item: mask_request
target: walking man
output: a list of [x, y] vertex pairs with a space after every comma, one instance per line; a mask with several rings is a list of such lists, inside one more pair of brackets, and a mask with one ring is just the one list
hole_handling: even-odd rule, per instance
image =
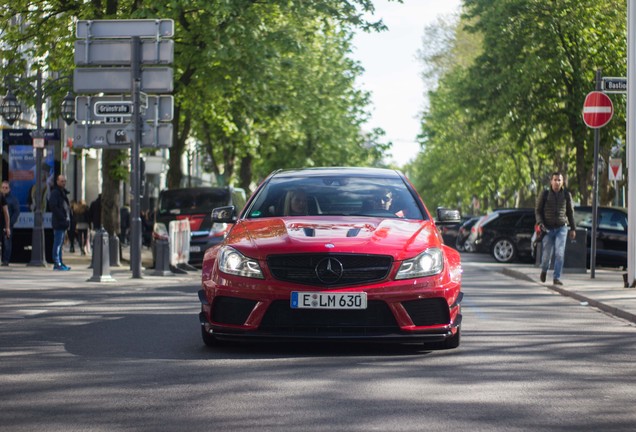
[[566, 243], [566, 238], [569, 234], [570, 239], [574, 239], [576, 235], [571, 194], [564, 187], [563, 175], [558, 171], [551, 174], [550, 188], [544, 191], [538, 196], [535, 208], [535, 214], [536, 222], [545, 233], [542, 240], [542, 254], [540, 280], [545, 283], [548, 269], [554, 252], [554, 262], [553, 285], [562, 285], [561, 276], [564, 260], [564, 255]]
[[0, 225], [2, 228], [2, 232], [1, 234], [2, 238], [1, 242], [3, 245], [3, 255], [4, 253], [4, 242], [5, 238], [10, 240], [11, 236], [11, 230], [9, 212], [7, 202], [4, 196], [4, 194], [0, 193], [0, 218], [3, 222]]
[[[11, 194], [10, 185], [8, 181], [3, 181], [0, 188], [0, 192], [4, 199], [7, 205], [9, 218], [9, 233], [11, 233], [18, 219], [20, 212], [20, 206], [16, 197]], [[12, 235], [7, 236], [5, 235], [2, 239], [2, 244], [3, 248], [2, 255], [2, 266], [8, 266], [9, 264], [12, 252]], [[4, 217], [1, 225], [5, 226]]]
[[66, 183], [66, 176], [60, 175], [56, 178], [56, 183], [51, 192], [49, 198], [49, 208], [52, 214], [52, 225], [54, 233], [53, 251], [52, 252], [54, 264], [54, 270], [63, 271], [67, 271], [71, 269], [62, 262], [62, 252], [66, 232], [70, 226], [70, 214], [71, 210], [67, 195], [70, 192], [65, 189]]

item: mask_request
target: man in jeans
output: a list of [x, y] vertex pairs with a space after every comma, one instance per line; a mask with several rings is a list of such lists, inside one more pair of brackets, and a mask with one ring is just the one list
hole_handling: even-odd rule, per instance
[[542, 255], [540, 281], [545, 282], [550, 263], [554, 251], [554, 262], [553, 285], [563, 285], [560, 279], [564, 261], [564, 255], [566, 243], [566, 238], [569, 234], [570, 239], [574, 239], [576, 235], [571, 194], [563, 187], [563, 176], [559, 171], [551, 174], [550, 187], [539, 195], [535, 208], [535, 214], [536, 222], [544, 232], [542, 243]]
[[[9, 221], [9, 234], [13, 231], [13, 228], [16, 223], [20, 213], [20, 207], [17, 198], [11, 194], [10, 185], [8, 181], [3, 181], [0, 187], [0, 194], [4, 199], [8, 207]], [[2, 239], [3, 250], [2, 251], [2, 266], [8, 266], [9, 264], [12, 252], [12, 235], [6, 235]], [[1, 226], [5, 229], [6, 222], [3, 217], [0, 226]]]
[[67, 271], [71, 269], [62, 262], [62, 251], [66, 232], [70, 226], [70, 205], [67, 196], [69, 192], [65, 189], [66, 183], [66, 177], [60, 174], [56, 180], [56, 185], [53, 187], [49, 196], [48, 206], [52, 214], [52, 225], [54, 233], [53, 252], [54, 270], [63, 271]]

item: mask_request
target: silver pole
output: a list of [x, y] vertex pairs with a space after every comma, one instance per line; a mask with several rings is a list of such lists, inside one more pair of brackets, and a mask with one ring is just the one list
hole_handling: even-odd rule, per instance
[[628, 0], [627, 9], [628, 32], [627, 41], [627, 57], [628, 61], [627, 70], [627, 120], [626, 171], [628, 178], [628, 195], [627, 199], [628, 221], [628, 242], [627, 267], [628, 271], [626, 283], [631, 287], [635, 286], [636, 254], [636, 173], [636, 139], [635, 130], [633, 124], [636, 113], [636, 95], [634, 94], [636, 90], [636, 44], [634, 43], [636, 36], [636, 0]]
[[[42, 171], [43, 149], [39, 147], [36, 148], [35, 187], [35, 195], [34, 224], [32, 232], [32, 244], [31, 259], [27, 266], [46, 267], [46, 263], [44, 249], [45, 243], [44, 236], [42, 206]], [[35, 105], [36, 115], [36, 131], [35, 133], [38, 138], [42, 138], [44, 134], [42, 126], [42, 106], [43, 102], [42, 77], [42, 72], [38, 68], [36, 79], [36, 101]]]
[[142, 134], [142, 128], [140, 110], [141, 70], [141, 42], [139, 37], [132, 37], [132, 76], [134, 132], [134, 138], [132, 143], [131, 156], [131, 230], [130, 262], [132, 274], [132, 278], [142, 278], [141, 267], [142, 230], [140, 210], [140, 150]]

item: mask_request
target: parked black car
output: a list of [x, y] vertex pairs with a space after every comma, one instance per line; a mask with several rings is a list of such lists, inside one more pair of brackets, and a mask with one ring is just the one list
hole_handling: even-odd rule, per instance
[[221, 242], [229, 230], [228, 224], [212, 223], [211, 214], [214, 208], [232, 205], [240, 212], [246, 203], [246, 195], [243, 189], [228, 187], [197, 187], [189, 188], [170, 189], [160, 192], [155, 213], [155, 218], [152, 237], [153, 262], [155, 262], [155, 249], [154, 245], [156, 238], [169, 239], [169, 222], [188, 219], [191, 232], [189, 251], [189, 265], [201, 265], [206, 250], [210, 247]]
[[[596, 264], [600, 266], [617, 267], [627, 267], [627, 213], [625, 209], [613, 207], [599, 207], [598, 212], [598, 221], [596, 241]], [[592, 216], [592, 206], [576, 206], [574, 215], [577, 228], [583, 228], [587, 229], [588, 266], [591, 246]]]
[[469, 216], [462, 216], [461, 220], [457, 223], [447, 225], [443, 225], [438, 227], [443, 239], [445, 244], [449, 246], [453, 247], [457, 249], [457, 238], [459, 234], [461, 228], [465, 223], [473, 218]]
[[[596, 241], [596, 265], [610, 267], [627, 267], [627, 244], [628, 240], [627, 225], [627, 213], [625, 209], [617, 207], [602, 207], [600, 206], [598, 210], [598, 221]], [[590, 258], [592, 227], [592, 206], [574, 206], [574, 213], [575, 223], [577, 229], [587, 229], [587, 235], [586, 242], [587, 248], [587, 266], [590, 267]], [[534, 235], [532, 241], [532, 251], [534, 256], [536, 247]]]
[[533, 208], [515, 208], [513, 209], [498, 209], [489, 214], [480, 224], [477, 229], [477, 236], [474, 243], [477, 252], [491, 253], [498, 262], [506, 263], [521, 259], [531, 259], [532, 254], [531, 241], [534, 232], [535, 218]]
[[455, 247], [458, 251], [465, 252], [474, 252], [472, 243], [468, 240], [471, 233], [471, 230], [476, 223], [480, 220], [482, 216], [475, 216], [477, 217], [472, 217], [465, 221], [459, 228], [456, 236], [455, 243]]

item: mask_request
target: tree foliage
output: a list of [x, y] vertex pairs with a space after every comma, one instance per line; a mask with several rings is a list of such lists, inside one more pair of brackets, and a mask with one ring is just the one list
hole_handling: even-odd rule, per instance
[[[200, 143], [199, 151], [207, 156], [207, 167], [225, 182], [239, 181], [242, 186], [248, 187], [272, 169], [297, 166], [350, 164], [363, 165], [379, 164], [389, 146], [382, 142], [383, 131], [363, 132], [362, 125], [367, 118], [368, 93], [354, 89], [354, 80], [361, 72], [360, 66], [349, 58], [351, 36], [354, 30], [379, 31], [384, 28], [382, 22], [370, 22], [363, 17], [374, 9], [372, 0], [314, 0], [176, 0], [161, 2], [146, 0], [44, 0], [0, 0], [0, 44], [4, 73], [19, 75], [31, 68], [68, 73], [73, 69], [73, 48], [76, 19], [125, 19], [170, 18], [175, 22], [175, 56], [173, 65], [175, 80], [174, 138], [169, 160], [168, 187], [178, 187], [182, 177], [181, 158], [187, 142], [192, 139]], [[105, 173], [104, 200], [110, 204], [116, 203], [117, 177]], [[114, 166], [121, 162], [121, 152], [104, 151], [104, 166]], [[109, 232], [113, 231], [117, 213], [113, 213], [114, 219], [104, 218]]]
[[[584, 96], [595, 88], [594, 75], [599, 67], [605, 76], [626, 76], [626, 20], [625, 3], [620, 1], [558, 0], [551, 2], [536, 0], [465, 0], [463, 15], [455, 27], [455, 37], [447, 38], [446, 49], [437, 54], [450, 65], [439, 73], [439, 86], [430, 96], [430, 106], [422, 119], [422, 153], [416, 163], [430, 167], [448, 164], [459, 165], [472, 179], [455, 186], [456, 177], [446, 177], [447, 188], [434, 197], [441, 203], [456, 204], [451, 198], [460, 199], [465, 209], [469, 208], [467, 197], [478, 196], [487, 206], [510, 205], [532, 205], [537, 191], [541, 189], [552, 171], [561, 170], [568, 179], [569, 187], [581, 202], [590, 202], [592, 189], [593, 133], [583, 124], [581, 113]], [[625, 133], [625, 110], [622, 96], [614, 97], [616, 112], [611, 124], [602, 130], [601, 153], [607, 161], [610, 150]], [[455, 47], [466, 43], [473, 36], [481, 47], [463, 55]], [[415, 181], [428, 185], [427, 173], [421, 172]], [[446, 116], [449, 110], [455, 110], [454, 122]], [[604, 193], [605, 202], [611, 197]]]

